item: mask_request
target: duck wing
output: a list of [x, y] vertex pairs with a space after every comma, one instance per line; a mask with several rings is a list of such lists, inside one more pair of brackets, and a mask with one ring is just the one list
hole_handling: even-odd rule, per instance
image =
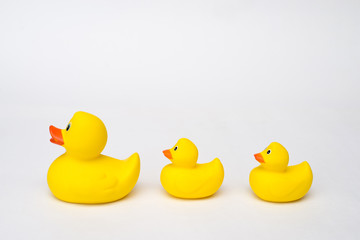
[[297, 198], [296, 195], [303, 195], [299, 193], [307, 192], [311, 188], [313, 178], [312, 171], [309, 164], [306, 161], [296, 165], [288, 167], [287, 173], [284, 179], [282, 179], [282, 184], [277, 184], [276, 189], [272, 189], [275, 190], [270, 192], [282, 198]]
[[110, 192], [115, 190], [118, 186], [119, 185], [119, 181], [117, 177], [106, 173], [104, 173], [99, 177], [98, 181], [95, 181], [95, 183], [93, 187], [106, 192]]
[[200, 164], [196, 165], [196, 170], [184, 174], [181, 178], [177, 178], [176, 183], [177, 188], [184, 193], [191, 194], [196, 192], [203, 188], [207, 188], [209, 184], [213, 185], [214, 184], [218, 185], [219, 182], [221, 186], [224, 173], [223, 172], [223, 167], [219, 159], [215, 158], [214, 160], [208, 163]]
[[192, 174], [186, 173], [181, 177], [177, 177], [175, 184], [178, 190], [186, 194], [191, 194], [196, 192], [200, 189], [205, 185], [207, 179], [204, 178], [202, 174], [195, 172], [190, 173]]

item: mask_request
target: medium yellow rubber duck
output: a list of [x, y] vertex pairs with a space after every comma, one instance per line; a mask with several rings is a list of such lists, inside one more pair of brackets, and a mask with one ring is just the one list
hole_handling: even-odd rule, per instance
[[218, 158], [216, 158], [209, 163], [203, 164], [197, 164], [198, 154], [198, 150], [194, 143], [185, 138], [181, 138], [172, 149], [166, 150], [163, 151], [164, 155], [173, 162], [162, 169], [160, 179], [162, 185], [169, 194], [179, 198], [191, 199], [204, 198], [212, 195], [219, 189], [222, 184], [224, 176], [224, 170], [222, 164]]
[[257, 196], [264, 200], [274, 202], [289, 202], [297, 200], [303, 197], [309, 190], [312, 184], [313, 176], [312, 171], [309, 164], [305, 161], [297, 165], [292, 166], [288, 166], [289, 158], [288, 151], [279, 143], [273, 142], [263, 151], [254, 155], [255, 159], [262, 164], [251, 171], [249, 179], [251, 188]]
[[76, 112], [65, 129], [59, 129], [50, 125], [51, 142], [63, 146], [67, 151], [55, 160], [51, 165], [48, 171], [47, 180], [51, 192], [59, 199], [67, 202], [78, 203], [86, 203], [90, 204], [112, 202], [120, 199], [127, 195], [134, 187], [138, 179], [140, 171], [140, 159], [138, 153], [135, 153], [126, 160], [120, 160], [103, 155], [101, 153], [105, 146], [107, 141], [107, 131], [103, 122], [97, 117], [91, 114], [84, 112]]

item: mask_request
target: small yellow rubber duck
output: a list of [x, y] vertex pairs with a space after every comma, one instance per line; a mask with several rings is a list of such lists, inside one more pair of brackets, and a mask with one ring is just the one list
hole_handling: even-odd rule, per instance
[[140, 159], [138, 153], [135, 153], [126, 160], [120, 160], [103, 155], [101, 153], [105, 146], [107, 141], [107, 131], [103, 122], [97, 117], [91, 114], [84, 112], [76, 112], [65, 129], [59, 129], [50, 125], [51, 142], [63, 146], [67, 151], [55, 160], [51, 165], [48, 171], [47, 180], [51, 192], [59, 199], [67, 202], [78, 203], [85, 203], [90, 204], [112, 202], [120, 199], [127, 195], [134, 187], [138, 179], [140, 171]]
[[312, 184], [313, 176], [312, 171], [309, 164], [305, 161], [297, 165], [292, 166], [288, 166], [289, 156], [288, 151], [279, 143], [273, 142], [263, 151], [254, 155], [255, 159], [262, 164], [251, 171], [249, 179], [251, 188], [258, 197], [264, 200], [272, 202], [289, 202], [297, 200], [303, 197], [309, 190]]
[[194, 143], [187, 139], [182, 137], [172, 149], [166, 150], [163, 151], [164, 155], [173, 162], [162, 169], [160, 179], [162, 185], [169, 194], [179, 198], [191, 199], [204, 198], [212, 195], [219, 189], [222, 184], [224, 176], [224, 170], [222, 164], [218, 158], [216, 158], [209, 163], [203, 164], [197, 164], [198, 154], [198, 150]]

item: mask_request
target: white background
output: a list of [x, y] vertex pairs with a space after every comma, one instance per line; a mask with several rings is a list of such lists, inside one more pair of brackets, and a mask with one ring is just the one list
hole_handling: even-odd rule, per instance
[[[219, 239], [223, 237], [241, 239], [359, 239], [360, 203], [359, 165], [360, 121], [360, 69], [360, 1], [251, 1], [120, 1], [8, 1], [0, 0], [0, 147], [0, 239], [7, 239]], [[133, 191], [124, 199], [115, 203], [99, 205], [84, 205], [64, 203], [54, 198], [48, 188], [46, 181], [47, 170], [54, 159], [64, 152], [64, 148], [50, 143], [49, 124], [64, 128], [74, 113], [79, 110], [87, 111], [100, 117], [107, 126], [109, 138], [104, 154], [122, 159], [135, 152], [140, 152], [142, 168], [139, 180]], [[219, 156], [225, 168], [225, 180], [218, 193], [208, 199], [187, 201], [170, 197], [162, 188], [159, 178], [161, 169], [169, 162], [162, 154], [162, 150], [169, 148], [181, 137], [188, 137], [198, 145], [200, 164]], [[277, 204], [261, 201], [252, 192], [248, 183], [249, 171], [258, 165], [252, 155], [262, 150], [273, 140], [282, 143], [290, 153], [290, 165], [307, 160], [313, 169], [314, 181], [309, 194], [300, 201], [286, 204]]]

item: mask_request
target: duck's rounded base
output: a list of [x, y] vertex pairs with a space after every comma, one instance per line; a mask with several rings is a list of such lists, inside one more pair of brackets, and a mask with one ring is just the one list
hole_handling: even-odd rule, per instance
[[206, 199], [204, 198], [207, 198], [212, 197], [216, 192], [210, 194], [202, 195], [192, 195], [194, 194], [190, 195], [184, 194], [185, 195], [181, 194], [172, 194], [171, 192], [167, 191], [166, 191], [170, 196], [175, 198], [187, 200]]
[[53, 194], [55, 198], [64, 202], [76, 204], [103, 204], [115, 202], [120, 200], [126, 197], [128, 194], [125, 195], [121, 197], [111, 198], [99, 200], [100, 199], [90, 199], [92, 198], [85, 199], [81, 199], [69, 197], [60, 197]]
[[295, 202], [303, 198], [306, 194], [298, 198], [294, 198], [292, 199], [284, 198], [284, 199], [276, 197], [272, 198], [263, 197], [260, 195], [258, 195], [254, 192], [257, 197], [262, 200], [267, 202], [278, 203], [286, 203]]

